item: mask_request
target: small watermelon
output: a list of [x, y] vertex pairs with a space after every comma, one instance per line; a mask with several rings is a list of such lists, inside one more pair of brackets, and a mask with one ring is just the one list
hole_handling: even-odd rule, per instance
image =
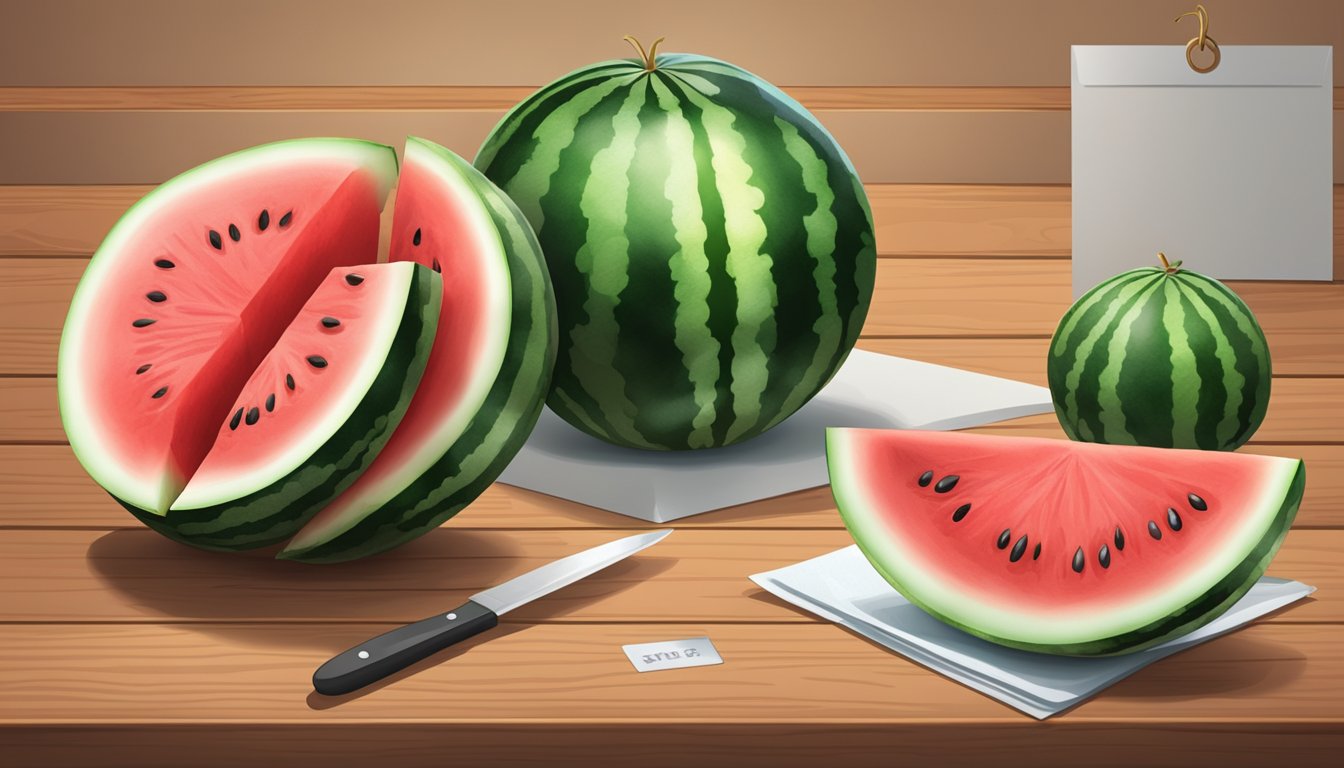
[[1266, 337], [1249, 308], [1227, 287], [1216, 280], [1182, 268], [1159, 254], [1163, 266], [1127, 271], [1094, 287], [1078, 300], [1062, 318], [1051, 343], [1047, 371], [1055, 411], [1066, 434], [1074, 440], [1144, 446], [1233, 450], [1248, 441], [1262, 422], [1271, 396], [1271, 361]]
[[875, 568], [907, 599], [952, 625], [996, 643], [1032, 651], [1085, 656], [1133, 652], [1192, 631], [1213, 620], [1244, 595], [1262, 575], [1288, 532], [1303, 496], [1306, 470], [1301, 460], [1232, 453], [1093, 444], [1058, 440], [899, 430], [830, 429], [827, 436], [827, 455], [833, 494], [847, 528]]
[[[63, 332], [58, 379], [63, 420], [74, 451], [92, 477], [146, 524], [175, 539], [210, 549], [244, 549], [278, 543], [299, 532], [282, 557], [316, 562], [351, 559], [390, 548], [431, 529], [474, 499], [496, 476], [533, 426], [548, 387], [555, 346], [553, 296], [537, 244], [520, 213], [467, 162], [431, 142], [410, 139], [395, 212], [391, 264], [377, 264], [380, 210], [398, 171], [392, 149], [349, 139], [312, 139], [265, 145], [216, 160], [157, 187], [122, 218], [99, 248], [79, 285]], [[300, 530], [321, 509], [327, 513]]]
[[544, 87], [510, 111], [484, 143], [475, 163], [518, 204], [538, 234], [555, 287], [561, 341], [548, 406], [575, 427], [614, 444], [645, 449], [697, 449], [741, 442], [778, 424], [813, 397], [839, 368], [859, 335], [873, 292], [876, 264], [873, 224], [867, 198], [852, 165], [836, 142], [806, 109], [767, 82], [737, 66], [702, 56], [655, 53], [641, 59], [603, 62], [575, 71]]

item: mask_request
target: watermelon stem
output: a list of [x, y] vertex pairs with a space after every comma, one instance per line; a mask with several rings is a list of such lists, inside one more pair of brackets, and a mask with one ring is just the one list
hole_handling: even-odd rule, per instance
[[657, 66], [656, 59], [657, 49], [659, 45], [666, 37], [660, 37], [653, 42], [652, 46], [648, 49], [647, 54], [639, 40], [631, 35], [627, 35], [622, 38], [637, 50], [644, 65], [645, 71], [650, 72], [654, 71]]
[[1182, 261], [1169, 262], [1167, 258], [1163, 252], [1158, 252], [1158, 256], [1162, 265], [1164, 272], [1168, 275], [1173, 275], [1179, 272]]

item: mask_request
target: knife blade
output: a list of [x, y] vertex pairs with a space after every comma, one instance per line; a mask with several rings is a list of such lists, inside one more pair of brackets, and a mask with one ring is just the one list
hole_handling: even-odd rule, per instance
[[313, 687], [319, 694], [338, 695], [362, 688], [452, 645], [496, 626], [501, 615], [605, 568], [657, 543], [671, 533], [670, 529], [639, 534], [612, 541], [552, 562], [471, 596], [466, 603], [450, 611], [439, 613], [372, 638], [335, 656], [320, 666], [313, 675]]

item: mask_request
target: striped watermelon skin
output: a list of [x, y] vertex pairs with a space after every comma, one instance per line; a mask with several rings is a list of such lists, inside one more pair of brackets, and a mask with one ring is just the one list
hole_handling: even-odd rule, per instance
[[1047, 371], [1052, 397], [1060, 423], [1070, 439], [1101, 443], [1220, 450], [1232, 450], [1247, 442], [1264, 419], [1271, 391], [1271, 359], [1266, 337], [1249, 308], [1221, 282], [1188, 270], [1141, 268], [1123, 273], [1091, 289], [1064, 314], [1051, 342]]
[[869, 203], [850, 161], [826, 130], [799, 104], [763, 80], [729, 63], [697, 55], [659, 55], [652, 70], [635, 60], [605, 62], [576, 71], [541, 89], [508, 113], [485, 142], [475, 164], [513, 199], [536, 230], [555, 286], [560, 344], [548, 405], [573, 426], [609, 442], [634, 448], [669, 450], [708, 448], [740, 442], [766, 431], [805, 404], [834, 374], [856, 342], [871, 300], [876, 268], [875, 240]]

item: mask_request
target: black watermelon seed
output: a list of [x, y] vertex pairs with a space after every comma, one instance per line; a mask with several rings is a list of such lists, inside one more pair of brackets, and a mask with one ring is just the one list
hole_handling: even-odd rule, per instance
[[1172, 531], [1180, 531], [1182, 527], [1182, 521], [1177, 511], [1173, 508], [1168, 508], [1167, 513], [1167, 522]]
[[1098, 556], [1099, 562], [1103, 568], [1109, 568], [1111, 561], [1111, 556], [1109, 548], [1107, 545], [1102, 545], [1099, 551]]
[[1147, 527], [1151, 537], [1157, 540], [1161, 540], [1162, 536], [1162, 533], [1160, 529], [1154, 521], [1149, 521]]
[[919, 476], [918, 483], [920, 487], [927, 487], [932, 481], [934, 472], [932, 470], [928, 470]]
[[1011, 534], [1010, 529], [1004, 529], [998, 538], [997, 543], [997, 547], [1000, 549], [1006, 549], [1011, 538]]
[[242, 420], [244, 413], [244, 409], [240, 407], [234, 414], [230, 420], [229, 424], [230, 430], [236, 430]]
[[263, 210], [258, 217], [258, 227], [260, 231], [264, 231], [269, 227], [270, 221], [270, 216], [268, 210]]
[[437, 273], [442, 273], [441, 266], [439, 260], [436, 258], [432, 260], [432, 269]]
[[168, 392], [168, 387], [164, 386], [152, 394], [152, 399], [157, 399], [162, 397]]
[[228, 228], [228, 232], [231, 239], [235, 242], [239, 242], [241, 238], [241, 233], [238, 227], [231, 223]]
[[166, 300], [166, 294], [160, 291], [152, 291], [146, 294], [146, 296], [151, 302], [159, 303]]
[[287, 373], [285, 377], [286, 387], [291, 391], [295, 389], [295, 381], [292, 375]]
[[1193, 493], [1188, 493], [1188, 501], [1191, 507], [1198, 511], [1207, 511], [1207, 503], [1199, 496]]
[[319, 355], [309, 355], [306, 359], [309, 364], [314, 367], [319, 369], [327, 367], [328, 361], [323, 357]]
[[146, 372], [151, 369], [151, 364], [143, 364], [136, 369], [135, 373], [138, 375], [142, 374]]
[[154, 261], [155, 266], [164, 269], [172, 269], [175, 267], [175, 263], [167, 259], [161, 258]]
[[1120, 527], [1117, 526], [1114, 533], [1114, 543], [1117, 550], [1120, 551], [1124, 550], [1125, 541], [1123, 533]]
[[422, 241], [422, 233], [420, 228], [417, 228], [413, 235], [412, 242], [414, 246], [419, 246]]
[[957, 508], [952, 515], [953, 522], [959, 522], [964, 519], [971, 509], [971, 503], [966, 503]]
[[934, 487], [935, 493], [946, 493], [953, 489], [959, 480], [959, 475], [948, 475], [939, 480]]
[[1024, 535], [1014, 544], [1009, 556], [1010, 562], [1017, 562], [1024, 555], [1028, 541], [1028, 537]]
[[1085, 563], [1085, 557], [1082, 549], [1080, 546], [1076, 551], [1072, 561], [1072, 567], [1075, 572], [1080, 573], [1083, 571]]
[[285, 228], [289, 226], [292, 221], [292, 210], [282, 215], [278, 223], [281, 228]]
[[345, 279], [348, 284], [352, 286], [356, 286], [362, 283], [365, 278], [361, 275], [352, 273], [345, 276]]
[[270, 393], [265, 402], [265, 408], [267, 412], [273, 412], [275, 405], [276, 397], [274, 393]]
[[1041, 544], [1037, 543], [1034, 549], [1033, 556], [1033, 560], [1037, 560], [1039, 558], [1041, 551]]
[[258, 422], [260, 415], [259, 409], [255, 406], [248, 409], [245, 419], [245, 423], [250, 426], [255, 424]]
[[141, 318], [133, 321], [132, 325], [137, 328], [147, 327], [148, 326], [154, 324], [157, 320], [146, 318]]
[[325, 328], [333, 328], [337, 327], [342, 323], [336, 318], [327, 316], [322, 318], [321, 323]]
[[222, 250], [222, 238], [218, 232], [214, 230], [210, 230], [208, 236], [208, 240], [211, 246], [217, 250]]

